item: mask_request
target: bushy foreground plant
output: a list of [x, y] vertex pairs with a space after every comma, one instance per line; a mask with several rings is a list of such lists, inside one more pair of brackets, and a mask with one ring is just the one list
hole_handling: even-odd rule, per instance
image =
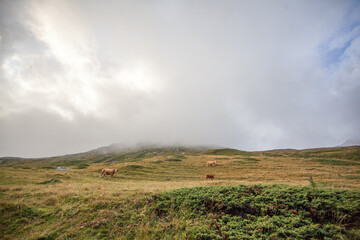
[[279, 185], [240, 185], [238, 186], [221, 186], [186, 188], [151, 195], [135, 194], [122, 198], [100, 198], [96, 200], [91, 196], [69, 194], [56, 199], [55, 203], [41, 207], [4, 203], [0, 203], [0, 230], [3, 234], [5, 239], [24, 239], [30, 231], [34, 239], [100, 239], [360, 239], [360, 191], [325, 189], [307, 187]]
[[242, 186], [229, 186], [186, 188], [155, 195], [152, 199], [152, 211], [157, 218], [171, 221], [175, 219], [191, 220], [186, 229], [187, 238], [192, 239], [313, 239], [333, 239], [356, 238], [360, 236], [353, 236], [351, 228], [359, 228], [360, 210], [360, 192], [340, 190], [319, 189], [315, 192], [309, 187], [293, 187], [280, 185], [270, 186]]

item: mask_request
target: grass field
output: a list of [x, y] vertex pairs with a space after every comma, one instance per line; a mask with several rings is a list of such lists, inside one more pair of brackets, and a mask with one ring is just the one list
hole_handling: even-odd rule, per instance
[[[360, 204], [360, 147], [333, 148], [298, 150], [278, 150], [259, 152], [247, 152], [230, 149], [220, 149], [203, 151], [185, 148], [161, 148], [145, 149], [121, 153], [101, 153], [92, 152], [42, 159], [0, 158], [0, 239], [239, 239], [311, 239], [360, 239]], [[114, 177], [98, 178], [102, 168], [119, 168]], [[216, 167], [206, 167], [206, 161], [217, 160]], [[277, 224], [288, 226], [281, 232], [275, 231]], [[205, 180], [205, 174], [215, 174], [215, 180]], [[68, 167], [71, 171], [55, 171], [58, 166]], [[287, 196], [289, 192], [296, 192], [295, 197]], [[271, 225], [275, 229], [265, 228]]]

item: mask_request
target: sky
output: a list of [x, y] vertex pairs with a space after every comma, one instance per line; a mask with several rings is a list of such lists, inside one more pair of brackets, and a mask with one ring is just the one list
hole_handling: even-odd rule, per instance
[[45, 157], [82, 152], [114, 143], [129, 145], [144, 143], [193, 146], [202, 145], [228, 147], [251, 151], [284, 148], [297, 149], [336, 146], [349, 139], [360, 139], [360, 2], [348, 0], [261, 1], [207, 0], [143, 0], [118, 1], [78, 0], [0, 0], [0, 156]]

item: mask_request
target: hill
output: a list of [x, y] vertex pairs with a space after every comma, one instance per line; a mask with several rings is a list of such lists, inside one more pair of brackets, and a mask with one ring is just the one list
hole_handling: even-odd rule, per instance
[[[297, 150], [277, 150], [254, 152], [249, 152], [232, 149], [215, 149], [180, 147], [150, 146], [133, 149], [121, 149], [110, 146], [83, 153], [40, 159], [0, 158], [0, 231], [5, 239], [102, 239], [231, 239], [248, 238], [301, 239], [310, 238], [321, 239], [332, 238], [359, 239], [360, 234], [358, 205], [360, 188], [360, 146]], [[98, 178], [103, 167], [120, 169], [113, 177]], [[215, 180], [205, 180], [205, 174], [215, 174]], [[217, 161], [216, 166], [206, 167], [206, 161]], [[55, 171], [59, 166], [67, 167], [70, 171]]]
[[83, 165], [89, 165], [99, 163], [107, 165], [112, 164], [128, 162], [135, 162], [147, 158], [173, 156], [179, 156], [199, 154], [203, 150], [207, 148], [201, 147], [196, 147], [166, 146], [160, 146], [150, 145], [134, 147], [125, 147], [117, 144], [113, 144], [108, 146], [88, 151], [88, 152], [45, 158], [30, 158], [8, 157], [4, 157], [0, 158], [0, 164], [8, 166], [22, 165], [33, 166], [50, 169], [60, 166], [72, 167], [77, 168]]
[[353, 139], [349, 139], [342, 143], [340, 146], [360, 146], [360, 138], [351, 138]]

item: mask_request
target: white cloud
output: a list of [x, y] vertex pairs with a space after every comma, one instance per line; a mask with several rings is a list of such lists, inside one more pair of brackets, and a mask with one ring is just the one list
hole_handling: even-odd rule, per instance
[[[335, 145], [359, 131], [359, 115], [356, 92], [359, 88], [358, 31], [355, 2], [349, 1], [254, 2], [212, 1], [185, 2], [181, 1], [163, 2], [111, 1], [101, 4], [96, 1], [33, 1], [29, 3], [19, 2], [7, 2], [13, 9], [2, 14], [6, 20], [2, 20], [0, 64], [1, 68], [0, 111], [0, 142], [15, 136], [17, 127], [30, 136], [23, 138], [28, 140], [34, 132], [30, 128], [38, 129], [37, 134], [41, 136], [41, 126], [53, 132], [47, 145], [50, 150], [42, 154], [55, 154], [51, 142], [68, 141], [57, 153], [80, 149], [84, 150], [114, 142], [158, 142], [165, 143], [210, 144], [249, 149], [292, 147], [298, 148]], [[8, 141], [7, 147], [0, 148], [0, 154], [16, 155], [21, 154], [36, 155], [42, 152], [21, 151], [26, 141], [16, 149], [15, 139], [12, 146]], [[52, 120], [44, 126], [36, 124], [40, 117]], [[336, 59], [337, 64], [327, 64], [330, 55]], [[340, 49], [343, 56], [329, 54]], [[19, 119], [29, 118], [26, 124]]]

